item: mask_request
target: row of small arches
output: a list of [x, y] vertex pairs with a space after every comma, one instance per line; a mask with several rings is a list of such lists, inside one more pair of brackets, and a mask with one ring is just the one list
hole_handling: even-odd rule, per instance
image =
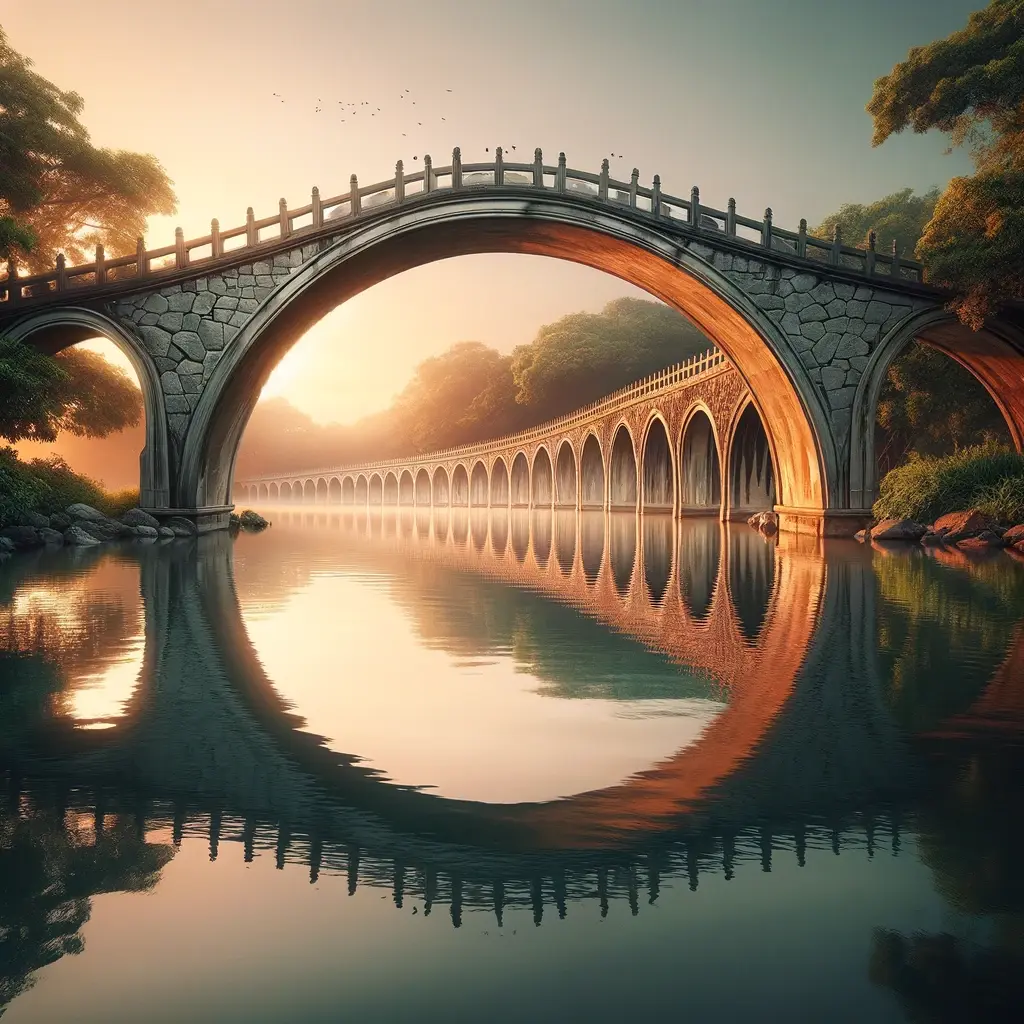
[[633, 438], [625, 422], [616, 429], [607, 459], [596, 433], [587, 433], [578, 456], [570, 440], [561, 441], [553, 464], [548, 448], [540, 444], [531, 461], [522, 449], [514, 455], [510, 471], [503, 456], [496, 457], [489, 470], [483, 460], [455, 466], [450, 475], [446, 468], [438, 465], [432, 472], [425, 467], [242, 485], [240, 497], [251, 501], [316, 504], [452, 507], [542, 507], [708, 513], [722, 511], [724, 493], [731, 512], [746, 513], [772, 507], [775, 498], [774, 473], [766, 434], [754, 406], [748, 405], [739, 419], [731, 440], [728, 464], [729, 490], [723, 487], [722, 457], [710, 417], [699, 409], [688, 420], [675, 455], [663, 417], [653, 415], [645, 434], [638, 465]]

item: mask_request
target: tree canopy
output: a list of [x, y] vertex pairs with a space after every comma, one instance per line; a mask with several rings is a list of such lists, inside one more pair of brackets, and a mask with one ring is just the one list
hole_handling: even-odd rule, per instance
[[971, 15], [965, 28], [927, 46], [913, 48], [905, 61], [877, 81], [867, 109], [874, 119], [873, 146], [908, 128], [920, 134], [935, 128], [950, 135], [952, 145], [969, 144], [976, 168], [974, 176], [954, 178], [940, 198], [918, 244], [917, 255], [926, 265], [931, 281], [955, 291], [953, 307], [963, 321], [978, 330], [987, 314], [1007, 300], [1024, 298], [1024, 0], [992, 0], [986, 8]]
[[53, 441], [62, 430], [79, 436], [100, 437], [139, 423], [142, 413], [142, 399], [137, 385], [128, 375], [95, 353], [80, 349], [68, 350], [53, 358], [28, 345], [0, 337], [0, 437], [13, 442], [24, 440]]
[[879, 249], [887, 251], [894, 241], [899, 255], [912, 259], [916, 247], [933, 215], [940, 194], [937, 187], [921, 195], [915, 195], [913, 189], [907, 188], [869, 204], [846, 203], [810, 232], [819, 238], [831, 238], [838, 226], [844, 243], [866, 248], [871, 231], [875, 232]]
[[62, 90], [32, 70], [32, 61], [15, 51], [0, 27], [0, 259], [13, 255], [33, 273], [52, 269], [57, 252], [63, 252], [71, 264], [89, 260], [96, 245], [102, 243], [111, 257], [132, 253], [150, 215], [174, 213], [177, 203], [165, 170], [152, 155], [95, 147], [79, 119], [84, 103], [78, 93]]

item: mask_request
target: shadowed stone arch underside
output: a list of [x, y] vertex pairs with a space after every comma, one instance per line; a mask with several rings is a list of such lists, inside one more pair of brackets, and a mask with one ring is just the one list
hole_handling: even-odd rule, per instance
[[768, 250], [717, 232], [686, 233], [670, 220], [570, 193], [476, 186], [417, 198], [415, 205], [383, 207], [312, 241], [286, 239], [238, 255], [237, 265], [203, 274], [202, 265], [176, 272], [168, 285], [149, 281], [137, 292], [117, 284], [112, 299], [93, 301], [118, 318], [153, 362], [148, 375], [160, 381], [165, 400], [171, 505], [198, 512], [227, 507], [237, 445], [261, 387], [284, 351], [330, 309], [381, 280], [434, 260], [473, 253], [510, 252], [544, 255], [590, 266], [629, 281], [684, 313], [728, 355], [753, 397], [771, 445], [784, 524], [821, 530], [824, 510], [839, 516], [851, 507], [851, 408], [862, 375], [879, 341], [910, 316], [940, 306], [943, 297], [925, 287], [808, 263], [779, 247]]

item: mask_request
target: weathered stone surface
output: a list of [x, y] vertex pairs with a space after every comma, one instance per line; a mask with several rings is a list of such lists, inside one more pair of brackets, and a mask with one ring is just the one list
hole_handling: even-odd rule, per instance
[[72, 524], [71, 518], [65, 514], [57, 512], [50, 515], [48, 525], [49, 527], [62, 533]]
[[845, 372], [840, 369], [834, 368], [830, 366], [823, 366], [821, 370], [822, 383], [826, 391], [831, 391], [842, 387], [845, 380]]
[[101, 542], [77, 524], [69, 527], [64, 533], [64, 540], [66, 544], [76, 546], [94, 546]]
[[806, 293], [795, 292], [784, 298], [784, 306], [787, 311], [794, 312], [798, 312], [814, 304], [814, 302], [810, 295]]
[[155, 326], [140, 326], [139, 332], [150, 354], [155, 357], [162, 357], [167, 355], [171, 341], [171, 337], [169, 333]]
[[869, 302], [863, 318], [867, 323], [882, 324], [890, 317], [892, 310], [890, 304], [876, 300]]
[[168, 303], [170, 311], [182, 313], [182, 314], [190, 312], [194, 304], [195, 294], [183, 291], [181, 293], [175, 294], [168, 297]]
[[174, 516], [165, 521], [163, 525], [172, 530], [175, 536], [180, 537], [188, 537], [196, 534], [196, 530], [195, 525], [183, 517]]
[[64, 542], [64, 537], [61, 532], [46, 526], [38, 531], [40, 539], [44, 545], [53, 546], [63, 546]]
[[869, 353], [870, 349], [866, 342], [850, 333], [844, 334], [835, 352], [835, 357], [846, 359], [857, 356], [865, 356]]
[[824, 366], [832, 361], [841, 339], [840, 335], [833, 333], [826, 333], [821, 339], [813, 348], [814, 355], [819, 365]]
[[224, 329], [223, 325], [209, 320], [203, 320], [200, 324], [198, 330], [198, 335], [207, 352], [211, 350], [221, 350], [224, 345]]
[[189, 359], [196, 360], [202, 360], [205, 354], [205, 350], [198, 332], [180, 331], [173, 336], [173, 342]]
[[922, 546], [938, 546], [942, 544], [942, 538], [939, 534], [929, 531], [924, 534], [921, 539]]
[[917, 542], [928, 532], [926, 527], [911, 520], [906, 519], [900, 520], [891, 519], [881, 521], [871, 531], [870, 535], [872, 540], [904, 540]]
[[40, 532], [36, 527], [28, 525], [13, 525], [0, 529], [0, 537], [4, 537], [12, 543], [14, 550], [28, 550], [41, 545]]
[[11, 539], [0, 535], [0, 556], [9, 556], [9, 554], [15, 550], [15, 544]]
[[[190, 406], [183, 395], [170, 395], [165, 398], [165, 408], [169, 414], [187, 414], [191, 411]], [[176, 421], [171, 420], [169, 415], [169, 424], [173, 429], [178, 428], [183, 430], [185, 423], [179, 425]]]
[[[180, 376], [185, 376], [198, 374], [202, 375], [203, 367], [202, 363], [191, 359], [187, 360], [183, 360], [178, 364], [177, 371]], [[199, 358], [205, 360], [205, 350]]]
[[93, 507], [83, 503], [76, 503], [67, 507], [66, 514], [74, 521], [104, 522], [108, 519], [106, 515]]
[[802, 322], [819, 321], [824, 321], [829, 318], [824, 308], [819, 304], [813, 304], [800, 311], [799, 315]]
[[1000, 534], [990, 529], [987, 529], [974, 536], [964, 538], [956, 542], [958, 547], [962, 548], [979, 550], [995, 548], [1001, 548], [1005, 545]]
[[168, 311], [160, 316], [156, 324], [165, 330], [172, 332], [178, 331], [182, 328], [183, 314], [179, 312]]
[[145, 526], [154, 528], [158, 528], [160, 524], [158, 520], [154, 517], [140, 508], [133, 508], [124, 513], [121, 517], [121, 522], [131, 527]]
[[1024, 541], [1024, 524], [1012, 527], [1003, 534], [1003, 541], [1008, 545], [1013, 545]]
[[175, 371], [167, 371], [161, 374], [161, 386], [165, 395], [173, 395], [182, 393], [182, 387], [180, 379]]
[[216, 300], [216, 296], [210, 292], [202, 291], [196, 297], [192, 307], [192, 312], [199, 315], [207, 315], [213, 310]]
[[797, 274], [791, 281], [794, 291], [801, 293], [809, 292], [817, 285], [817, 277], [812, 274]]
[[941, 517], [935, 521], [933, 528], [934, 532], [942, 534], [947, 542], [956, 543], [960, 540], [977, 535], [991, 526], [991, 521], [989, 517], [977, 509], [950, 513]]
[[140, 524], [133, 527], [137, 536], [144, 539], [150, 538], [155, 539], [158, 535], [158, 527], [156, 527], [144, 524]]
[[165, 526], [160, 526], [158, 530], [158, 536], [161, 538], [167, 539], [175, 537], [175, 533], [173, 529]]
[[149, 295], [145, 303], [144, 309], [148, 312], [158, 314], [162, 314], [168, 311], [169, 305], [167, 298], [157, 293]]

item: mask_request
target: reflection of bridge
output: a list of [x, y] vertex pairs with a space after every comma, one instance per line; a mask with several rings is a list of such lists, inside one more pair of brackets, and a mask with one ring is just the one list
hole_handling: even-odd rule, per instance
[[767, 437], [742, 382], [719, 352], [710, 352], [638, 382], [584, 408], [543, 425], [485, 443], [458, 447], [423, 456], [239, 481], [236, 490], [243, 500], [277, 503], [310, 503], [370, 506], [597, 509], [721, 513], [727, 518], [743, 518], [774, 505], [774, 481]]
[[209, 235], [187, 241], [179, 232], [174, 245], [109, 261], [99, 251], [94, 263], [28, 278], [11, 273], [0, 289], [0, 331], [53, 350], [100, 333], [122, 347], [135, 366], [146, 398], [147, 440], [141, 466], [143, 504], [160, 514], [191, 514], [203, 529], [226, 525], [237, 444], [262, 386], [283, 352], [330, 309], [382, 279], [436, 260], [469, 253], [518, 252], [569, 260], [617, 275], [660, 298], [689, 317], [730, 360], [764, 423], [783, 529], [817, 533], [848, 532], [867, 517], [877, 484], [873, 440], [877, 398], [891, 359], [914, 338], [943, 349], [973, 372], [996, 399], [1017, 445], [1024, 443], [1024, 395], [1020, 386], [1024, 336], [1009, 313], [976, 334], [961, 328], [943, 308], [944, 295], [920, 282], [920, 267], [868, 248], [858, 249], [775, 227], [769, 210], [758, 220], [704, 205], [695, 188], [687, 199], [664, 194], [657, 176], [650, 187], [610, 180], [606, 164], [598, 175], [545, 164], [538, 150], [533, 163], [463, 164], [456, 149], [451, 165], [406, 175], [399, 165], [394, 179], [361, 188], [353, 177], [349, 192], [289, 210], [283, 200], [276, 214], [223, 232], [214, 221]]

